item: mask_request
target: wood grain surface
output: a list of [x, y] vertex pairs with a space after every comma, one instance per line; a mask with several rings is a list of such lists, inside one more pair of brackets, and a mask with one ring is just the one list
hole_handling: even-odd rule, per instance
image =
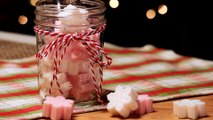
[[[174, 100], [169, 100], [171, 101], [166, 101], [162, 102], [154, 103], [154, 112], [152, 113], [146, 114], [141, 116], [137, 116], [133, 115], [130, 116], [126, 119], [124, 120], [191, 120], [189, 119], [179, 119], [175, 116], [173, 114], [173, 110], [172, 112], [173, 107], [172, 105]], [[107, 110], [101, 110], [103, 111], [98, 111], [86, 113], [79, 114], [73, 115], [72, 119], [75, 120], [120, 120], [124, 118], [112, 116]], [[196, 97], [185, 98], [188, 99], [199, 99], [205, 102], [206, 103], [206, 107], [207, 115], [206, 117], [199, 118], [199, 120], [213, 120], [213, 95], [208, 95], [204, 96]]]

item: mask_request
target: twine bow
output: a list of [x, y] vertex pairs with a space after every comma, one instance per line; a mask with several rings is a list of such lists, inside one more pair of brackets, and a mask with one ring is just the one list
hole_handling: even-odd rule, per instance
[[[110, 66], [112, 62], [112, 60], [99, 44], [98, 45], [97, 41], [88, 36], [93, 35], [94, 35], [103, 31], [104, 30], [106, 25], [105, 24], [97, 28], [88, 31], [84, 31], [80, 33], [67, 34], [56, 32], [52, 32], [46, 31], [42, 29], [37, 26], [34, 27], [34, 31], [38, 34], [47, 36], [48, 35], [52, 37], [56, 37], [56, 40], [53, 41], [42, 48], [36, 55], [37, 59], [41, 59], [45, 57], [50, 53], [55, 50], [54, 67], [53, 79], [51, 82], [49, 92], [51, 95], [51, 88], [53, 84], [54, 79], [61, 94], [63, 94], [62, 90], [60, 89], [60, 85], [58, 82], [57, 73], [59, 72], [58, 69], [69, 45], [72, 44], [72, 41], [77, 41], [81, 43], [85, 46], [86, 50], [88, 51], [90, 68], [91, 68], [93, 82], [95, 87], [95, 89], [98, 99], [99, 102], [104, 103], [101, 97], [103, 80], [103, 72], [102, 68], [105, 68]], [[100, 82], [97, 82], [94, 70], [94, 66], [95, 62], [97, 64], [100, 75]], [[100, 55], [104, 55], [102, 56], [107, 60], [104, 63], [100, 57]]]

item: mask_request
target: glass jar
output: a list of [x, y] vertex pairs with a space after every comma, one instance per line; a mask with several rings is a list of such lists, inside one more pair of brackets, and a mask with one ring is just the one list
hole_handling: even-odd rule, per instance
[[101, 83], [103, 81], [102, 78], [103, 59], [104, 55], [102, 51], [103, 43], [102, 37], [106, 22], [104, 13], [106, 8], [103, 2], [99, 0], [82, 0], [79, 2], [74, 2], [66, 0], [58, 2], [56, 2], [53, 0], [41, 0], [37, 2], [35, 12], [35, 25], [34, 29], [36, 34], [37, 47], [38, 51], [37, 55], [38, 61], [38, 77], [39, 89], [40, 95], [43, 100], [48, 96], [57, 96], [62, 95], [66, 98], [74, 99], [76, 103], [77, 102], [84, 102], [97, 100], [101, 101], [101, 97], [103, 94]]

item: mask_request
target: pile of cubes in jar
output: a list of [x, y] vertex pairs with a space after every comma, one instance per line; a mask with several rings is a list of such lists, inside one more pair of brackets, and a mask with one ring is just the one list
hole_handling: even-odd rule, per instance
[[[81, 42], [73, 40], [66, 50], [66, 51], [59, 67], [58, 66], [57, 82], [53, 82], [51, 87], [51, 82], [53, 79], [54, 69], [54, 65], [55, 51], [53, 51], [39, 61], [39, 84], [40, 94], [42, 98], [51, 94], [51, 96], [56, 96], [61, 95], [61, 90], [65, 98], [72, 98], [78, 101], [84, 101], [93, 99], [94, 97], [95, 90], [91, 72], [88, 52], [85, 47]], [[86, 9], [78, 8], [72, 5], [69, 5], [64, 8], [64, 11], [58, 13], [59, 20], [55, 21], [55, 25], [54, 32], [66, 33], [70, 33], [79, 32], [87, 30], [88, 31], [93, 29], [88, 26], [85, 26], [90, 24], [86, 15], [89, 14]], [[43, 36], [45, 44], [41, 48], [55, 40], [56, 40], [56, 37], [47, 36]], [[88, 36], [100, 43], [100, 33]], [[95, 69], [95, 75], [98, 80], [98, 69]], [[78, 17], [79, 14], [84, 14], [84, 17]], [[60, 90], [59, 89], [58, 84], [60, 85]], [[49, 92], [49, 88], [50, 90], [52, 92]]]

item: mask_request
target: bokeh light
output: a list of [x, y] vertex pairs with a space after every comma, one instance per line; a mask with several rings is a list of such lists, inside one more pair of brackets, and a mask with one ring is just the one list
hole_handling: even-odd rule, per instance
[[158, 9], [158, 13], [164, 15], [162, 14], [166, 14], [168, 10], [168, 7], [167, 6], [162, 4], [163, 5], [159, 5]]
[[28, 18], [26, 16], [22, 15], [21, 14], [18, 18], [19, 25], [20, 24], [22, 24], [23, 25], [27, 23], [28, 22]]
[[119, 5], [119, 1], [117, 0], [110, 0], [109, 3], [110, 7], [113, 8], [117, 8]]
[[153, 19], [156, 15], [156, 13], [154, 9], [149, 9], [146, 13], [146, 17], [149, 19]]
[[35, 6], [35, 5], [38, 0], [29, 0], [30, 4], [30, 5]]

